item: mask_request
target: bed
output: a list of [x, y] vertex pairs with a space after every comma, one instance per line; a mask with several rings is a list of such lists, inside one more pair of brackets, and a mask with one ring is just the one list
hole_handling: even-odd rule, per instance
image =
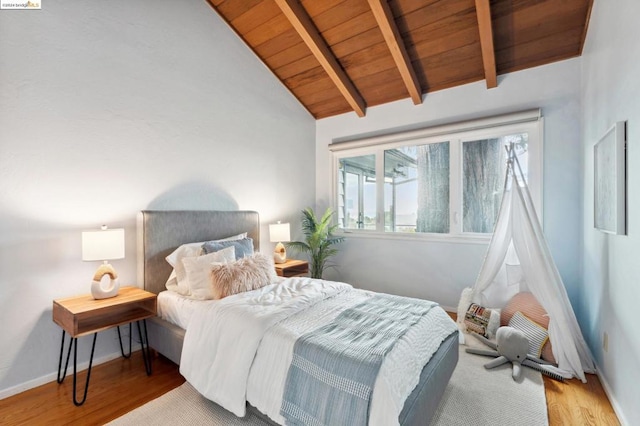
[[[158, 294], [165, 291], [165, 284], [173, 268], [165, 261], [165, 257], [180, 245], [193, 242], [214, 240], [245, 232], [252, 239], [256, 250], [260, 248], [260, 225], [258, 212], [250, 211], [141, 211], [138, 216], [138, 282], [142, 284], [145, 290]], [[435, 411], [458, 360], [458, 343], [457, 332], [453, 332], [441, 342], [419, 374], [418, 383], [406, 398], [398, 416], [398, 425], [423, 425], [428, 424]], [[148, 332], [149, 346], [177, 364], [181, 364], [186, 331], [181, 327], [159, 317], [148, 320]], [[254, 407], [251, 399], [247, 397], [248, 409], [261, 415], [264, 419], [276, 424]]]

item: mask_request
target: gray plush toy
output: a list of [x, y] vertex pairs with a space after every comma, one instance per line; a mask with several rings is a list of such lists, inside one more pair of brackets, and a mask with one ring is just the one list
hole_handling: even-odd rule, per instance
[[521, 371], [522, 365], [532, 368], [548, 376], [558, 380], [565, 380], [560, 372], [545, 361], [528, 354], [529, 341], [523, 332], [512, 327], [503, 326], [497, 330], [495, 343], [476, 333], [471, 333], [482, 342], [494, 350], [487, 350], [471, 348], [467, 348], [465, 352], [488, 356], [498, 357], [483, 366], [490, 369], [506, 363], [511, 362], [513, 366], [512, 376], [514, 380], [519, 380], [521, 376]]

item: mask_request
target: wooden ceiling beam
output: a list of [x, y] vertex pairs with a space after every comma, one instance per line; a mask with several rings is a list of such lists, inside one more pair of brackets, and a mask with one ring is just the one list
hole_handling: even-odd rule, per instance
[[593, 6], [593, 0], [589, 0], [584, 24], [583, 31], [580, 43], [580, 47], [579, 56], [582, 56], [582, 54], [585, 42], [589, 24], [590, 20], [590, 18]]
[[483, 62], [486, 84], [488, 89], [497, 87], [497, 77], [495, 56], [490, 5], [490, 0], [475, 0], [477, 18], [479, 30], [480, 40]]
[[366, 103], [342, 68], [304, 9], [297, 0], [275, 0], [276, 3], [290, 22], [314, 55], [356, 114], [361, 117], [365, 117]]
[[368, 0], [369, 5], [386, 42], [395, 63], [400, 73], [405, 86], [409, 94], [415, 105], [422, 104], [422, 90], [404, 43], [387, 0]]

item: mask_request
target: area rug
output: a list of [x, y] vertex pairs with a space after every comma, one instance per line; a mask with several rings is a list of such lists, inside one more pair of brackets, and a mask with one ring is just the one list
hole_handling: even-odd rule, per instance
[[[546, 402], [543, 383], [540, 373], [524, 367], [520, 383], [512, 380], [510, 366], [505, 365], [488, 371], [482, 367], [490, 358], [468, 354], [464, 350], [464, 346], [460, 346], [459, 361], [433, 420], [432, 424], [440, 426], [490, 425], [548, 426]], [[137, 425], [143, 424], [156, 425], [179, 425], [204, 424], [226, 426], [246, 425], [267, 426], [266, 422], [252, 414], [242, 418], [238, 418], [214, 403], [204, 398], [189, 384], [185, 384], [108, 424], [112, 426]]]

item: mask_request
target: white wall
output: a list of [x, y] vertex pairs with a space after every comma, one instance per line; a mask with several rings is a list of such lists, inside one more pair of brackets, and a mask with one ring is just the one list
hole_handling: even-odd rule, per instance
[[[640, 45], [637, 40], [637, 18], [640, 14], [640, 3], [635, 0], [620, 0], [612, 7], [605, 2], [595, 2], [582, 59], [583, 130], [582, 157], [584, 168], [584, 180], [582, 188], [584, 196], [584, 253], [584, 284], [580, 290], [582, 303], [578, 318], [610, 392], [611, 399], [622, 421], [630, 425], [640, 424], [640, 331], [638, 327], [638, 303], [640, 295], [640, 147]], [[628, 121], [628, 236], [607, 235], [593, 229], [593, 146], [615, 121]], [[607, 353], [602, 348], [602, 338], [605, 331], [609, 337]]]
[[[112, 262], [120, 274], [121, 283], [136, 284], [135, 215], [140, 209], [255, 209], [261, 214], [263, 250], [271, 251], [266, 225], [277, 219], [299, 221], [299, 210], [314, 203], [314, 120], [204, 1], [113, 1], [48, 0], [40, 11], [0, 11], [0, 234], [0, 398], [55, 377], [61, 332], [51, 319], [52, 299], [89, 292], [89, 280], [98, 264], [81, 262], [80, 231], [105, 224], [126, 229], [126, 259]], [[119, 352], [115, 330], [99, 333], [96, 358], [107, 359]], [[79, 354], [82, 362], [88, 360], [90, 337], [81, 339]]]
[[[544, 151], [544, 227], [551, 249], [573, 302], [580, 280], [580, 234], [581, 228], [580, 163], [579, 88], [580, 61], [576, 59], [514, 73], [500, 77], [498, 88], [487, 90], [483, 81], [426, 95], [423, 104], [415, 107], [409, 99], [368, 109], [366, 118], [358, 118], [354, 113], [318, 120], [316, 130], [316, 193], [318, 208], [323, 209], [332, 202], [331, 156], [326, 146], [334, 140], [437, 125], [540, 107], [545, 118]], [[339, 278], [364, 288], [434, 300], [448, 307], [456, 307], [462, 289], [474, 283], [486, 251], [486, 244], [468, 244], [364, 238], [350, 235], [336, 258], [337, 270], [328, 272], [327, 277]]]

